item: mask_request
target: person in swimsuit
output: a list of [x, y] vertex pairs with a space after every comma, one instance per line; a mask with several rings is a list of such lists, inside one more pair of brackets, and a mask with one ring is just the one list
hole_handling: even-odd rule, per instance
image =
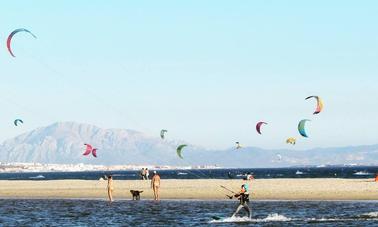
[[160, 177], [157, 173], [156, 171], [153, 172], [154, 174], [151, 180], [151, 188], [153, 189], [154, 195], [154, 200], [156, 200], [156, 201], [160, 199], [159, 193], [160, 185]]
[[113, 183], [113, 179], [111, 175], [109, 175], [108, 178], [107, 190], [108, 194], [109, 201], [110, 203], [113, 202], [113, 196], [112, 194], [114, 190]]
[[145, 176], [146, 180], [149, 180], [149, 171], [147, 167], [145, 170]]
[[249, 199], [248, 185], [247, 184], [243, 184], [239, 193], [235, 194], [234, 197], [239, 199], [240, 202], [236, 210], [233, 214], [232, 217], [235, 217], [243, 207], [248, 214], [248, 217], [251, 218], [251, 213], [250, 209], [248, 205]]
[[141, 179], [144, 180], [145, 180], [145, 172], [146, 174], [145, 169], [146, 168], [142, 168], [141, 172], [140, 173]]

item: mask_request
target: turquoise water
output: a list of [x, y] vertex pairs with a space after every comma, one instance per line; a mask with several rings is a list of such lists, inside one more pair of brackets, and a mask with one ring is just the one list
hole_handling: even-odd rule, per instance
[[[0, 201], [0, 226], [7, 226], [214, 226], [296, 226], [378, 226], [378, 202], [372, 201], [359, 201], [347, 202], [325, 201], [253, 201], [250, 205], [253, 210], [253, 218], [249, 219], [241, 217], [233, 219], [229, 217], [237, 205], [236, 201], [185, 201], [165, 200], [158, 202], [144, 200], [138, 201], [117, 201], [110, 205], [105, 200], [38, 200], [4, 199]], [[213, 216], [221, 217], [221, 220], [213, 220]]]

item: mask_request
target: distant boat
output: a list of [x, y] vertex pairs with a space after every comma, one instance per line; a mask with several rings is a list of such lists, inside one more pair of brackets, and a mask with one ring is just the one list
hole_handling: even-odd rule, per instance
[[29, 177], [29, 179], [43, 179], [46, 177], [42, 175], [36, 175], [38, 176]]
[[304, 173], [298, 170], [297, 170], [295, 174], [297, 175], [301, 175], [304, 174]]
[[177, 175], [187, 175], [189, 173], [182, 172], [178, 172]]
[[368, 175], [373, 175], [373, 173], [371, 173], [364, 171], [357, 171], [359, 172], [355, 172], [353, 175], [365, 176]]

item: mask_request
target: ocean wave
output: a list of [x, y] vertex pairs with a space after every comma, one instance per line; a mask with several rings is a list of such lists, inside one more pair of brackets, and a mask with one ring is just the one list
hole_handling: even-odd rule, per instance
[[29, 177], [29, 179], [43, 179], [46, 177], [42, 175], [39, 175], [35, 176]]
[[360, 171], [356, 172], [352, 175], [357, 175], [364, 176], [368, 175], [372, 175], [374, 174], [369, 172], [363, 171]]

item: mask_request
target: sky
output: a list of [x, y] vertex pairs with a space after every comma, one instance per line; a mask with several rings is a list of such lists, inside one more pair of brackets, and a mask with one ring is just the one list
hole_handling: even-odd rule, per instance
[[[158, 136], [161, 129], [168, 129], [168, 139], [181, 140], [208, 148], [229, 148], [237, 141], [246, 146], [255, 146], [265, 148], [288, 148], [285, 139], [292, 136], [299, 139], [294, 149], [371, 144], [377, 144], [378, 126], [378, 42], [377, 15], [378, 1], [200, 1], [72, 1], [15, 1], [4, 2], [0, 10], [0, 126], [0, 142], [38, 127], [46, 126], [55, 122], [70, 121], [93, 124], [103, 128], [128, 128]], [[26, 33], [20, 33], [15, 36], [12, 45], [16, 58], [10, 56], [6, 48], [6, 37], [16, 28], [27, 28], [36, 35], [36, 40]], [[308, 95], [319, 95], [324, 101], [324, 111], [317, 115], [311, 115], [315, 108], [315, 100], [304, 100]], [[309, 138], [301, 138], [297, 130], [297, 124], [302, 119], [310, 119], [306, 127]], [[256, 133], [255, 126], [258, 121], [268, 121], [261, 136]], [[14, 127], [12, 121], [20, 117], [25, 123], [20, 127]]]

